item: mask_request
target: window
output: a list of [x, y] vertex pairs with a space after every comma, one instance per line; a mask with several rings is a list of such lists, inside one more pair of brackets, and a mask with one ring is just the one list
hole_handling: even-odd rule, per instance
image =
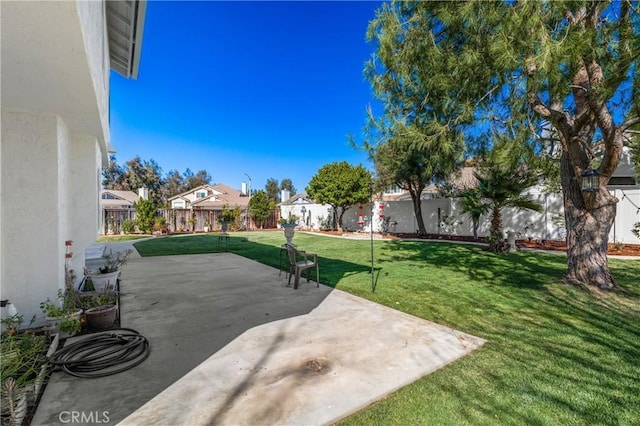
[[636, 185], [636, 181], [634, 177], [630, 176], [614, 176], [609, 179], [608, 185], [613, 186], [632, 186]]
[[206, 198], [206, 192], [204, 191], [200, 192], [196, 192], [196, 198], [198, 199], [202, 198]]
[[384, 193], [385, 194], [389, 195], [394, 194], [400, 194], [403, 192], [401, 188], [397, 185], [396, 185], [389, 187], [385, 188]]

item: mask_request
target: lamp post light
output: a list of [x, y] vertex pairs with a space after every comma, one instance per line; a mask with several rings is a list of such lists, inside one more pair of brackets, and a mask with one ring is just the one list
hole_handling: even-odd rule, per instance
[[582, 192], [596, 192], [599, 187], [600, 173], [598, 170], [587, 168], [581, 174], [581, 188]]
[[581, 173], [581, 189], [585, 201], [585, 205], [589, 211], [592, 207], [595, 193], [599, 190], [600, 180], [600, 172], [596, 170], [589, 167]]
[[307, 226], [306, 225], [306, 220], [305, 215], [307, 211], [306, 207], [304, 206], [302, 206], [301, 211], [302, 215], [302, 219], [303, 225]]

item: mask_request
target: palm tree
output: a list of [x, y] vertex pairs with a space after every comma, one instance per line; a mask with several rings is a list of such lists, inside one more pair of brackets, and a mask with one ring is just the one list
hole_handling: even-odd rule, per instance
[[480, 195], [477, 187], [472, 189], [467, 189], [460, 194], [460, 202], [463, 213], [467, 213], [471, 218], [473, 225], [473, 231], [474, 239], [477, 240], [477, 234], [480, 218], [489, 211], [489, 205], [483, 201]]
[[523, 191], [537, 183], [537, 178], [525, 167], [520, 165], [510, 168], [493, 163], [474, 174], [479, 183], [477, 190], [478, 200], [486, 206], [492, 213], [491, 228], [489, 240], [489, 249], [495, 252], [504, 251], [501, 208], [512, 207], [523, 210], [541, 211], [541, 205], [521, 194]]

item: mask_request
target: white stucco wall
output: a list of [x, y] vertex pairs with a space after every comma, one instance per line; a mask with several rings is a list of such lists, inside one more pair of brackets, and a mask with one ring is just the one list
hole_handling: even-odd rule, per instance
[[13, 112], [2, 109], [2, 217], [1, 240], [3, 264], [1, 281], [2, 297], [11, 300], [26, 319], [35, 314], [40, 315], [39, 303], [49, 297], [55, 297], [56, 290], [64, 285], [64, 244], [60, 244], [59, 236], [63, 219], [59, 210], [60, 180], [58, 164], [59, 143], [58, 138], [65, 135], [64, 125], [56, 115]]
[[[281, 205], [281, 217], [285, 218], [289, 216], [289, 213], [294, 214], [299, 217], [299, 229], [320, 229], [321, 221], [329, 216], [330, 216], [331, 206], [327, 205], [313, 204], [296, 204], [292, 205]], [[303, 219], [302, 208], [304, 206], [306, 210], [304, 215], [306, 223], [303, 223], [302, 217]]]
[[1, 19], [2, 59], [2, 133], [0, 149], [0, 245], [2, 250], [0, 262], [0, 287], [3, 299], [10, 299], [27, 319], [36, 313], [40, 318], [39, 303], [49, 297], [54, 299], [58, 289], [64, 286], [65, 241], [72, 240], [74, 256], [71, 265], [80, 280], [84, 263], [84, 249], [95, 240], [99, 230], [99, 209], [100, 166], [108, 161], [109, 129], [109, 62], [104, 3], [100, 1], [77, 1], [55, 2], [34, 1], [30, 2], [3, 2]]
[[74, 135], [70, 141], [69, 164], [68, 171], [69, 175], [69, 191], [68, 196], [70, 209], [68, 211], [68, 216], [71, 224], [67, 238], [74, 241], [73, 249], [74, 255], [72, 266], [78, 276], [82, 274], [84, 263], [84, 249], [95, 241], [100, 232], [100, 180], [101, 174], [100, 161], [101, 157], [99, 145], [95, 137], [82, 135]]
[[72, 134], [83, 134], [94, 135], [100, 143], [102, 159], [105, 165], [108, 158], [107, 147], [109, 143], [109, 77], [104, 5], [101, 1], [16, 1], [2, 3], [1, 27], [2, 33], [2, 105], [17, 110], [60, 114]]
[[77, 1], [76, 5], [80, 22], [87, 61], [95, 94], [103, 135], [95, 140], [99, 145], [102, 154], [103, 166], [108, 153], [107, 146], [110, 140], [109, 117], [109, 98], [110, 76], [109, 53], [105, 3], [101, 1]]

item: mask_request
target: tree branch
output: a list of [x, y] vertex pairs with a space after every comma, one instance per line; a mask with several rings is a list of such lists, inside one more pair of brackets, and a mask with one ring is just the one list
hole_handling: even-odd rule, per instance
[[548, 119], [552, 124], [563, 136], [560, 140], [563, 146], [563, 149], [568, 150], [567, 142], [569, 141], [570, 133], [570, 127], [565, 113], [548, 107], [542, 102], [537, 94], [533, 92], [529, 92], [528, 97], [528, 102], [533, 111], [539, 115], [540, 117]]
[[[631, 117], [633, 118], [629, 119], [623, 123], [619, 126], [619, 130], [622, 132], [627, 132], [630, 127], [632, 127], [637, 124], [640, 124], [640, 117]], [[635, 131], [631, 131], [629, 132], [636, 133], [636, 131]]]
[[599, 63], [595, 59], [591, 59], [586, 68], [588, 75], [591, 88], [588, 99], [590, 108], [595, 115], [598, 125], [603, 133], [606, 146], [612, 143], [615, 135], [616, 128], [612, 117], [608, 109], [604, 100], [599, 93], [603, 88], [604, 76], [603, 71]]

